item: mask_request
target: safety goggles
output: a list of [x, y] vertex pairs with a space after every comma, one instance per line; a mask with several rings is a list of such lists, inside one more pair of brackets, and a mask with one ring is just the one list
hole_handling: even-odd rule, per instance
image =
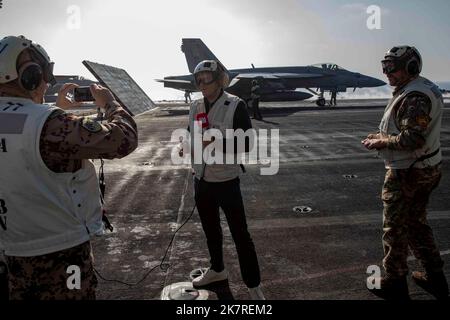
[[34, 50], [32, 51], [38, 59], [43, 71], [43, 77], [44, 81], [52, 86], [54, 86], [57, 82], [53, 72], [54, 70], [54, 62], [48, 62], [48, 60], [36, 49], [32, 46]]
[[49, 62], [43, 70], [44, 71], [43, 76], [45, 82], [51, 84], [49, 85], [54, 86], [57, 82], [53, 73], [54, 68], [54, 64], [53, 62]]
[[400, 71], [400, 65], [394, 60], [383, 60], [381, 61], [383, 73], [386, 74], [391, 74], [397, 72], [399, 69]]
[[201, 84], [205, 85], [209, 85], [213, 83], [216, 79], [213, 74], [212, 72], [201, 72], [195, 76], [195, 82], [198, 88]]

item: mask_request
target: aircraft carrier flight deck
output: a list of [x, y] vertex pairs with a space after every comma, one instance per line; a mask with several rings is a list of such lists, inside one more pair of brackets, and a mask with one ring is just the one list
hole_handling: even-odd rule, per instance
[[[265, 103], [261, 106], [265, 121], [252, 121], [254, 129], [280, 129], [280, 168], [276, 176], [261, 176], [258, 171], [263, 164], [248, 165], [246, 173], [241, 175], [241, 185], [249, 226], [258, 254], [265, 294], [268, 299], [377, 299], [366, 289], [367, 269], [369, 265], [380, 265], [383, 256], [381, 238], [382, 228], [382, 204], [380, 197], [385, 169], [382, 161], [375, 152], [368, 152], [359, 142], [369, 133], [376, 131], [386, 100], [351, 100], [339, 102], [339, 107], [319, 108], [308, 102], [294, 103]], [[136, 117], [140, 139], [138, 150], [119, 161], [106, 161], [105, 168], [107, 187], [106, 194], [107, 210], [116, 231], [96, 239], [93, 244], [96, 268], [104, 277], [133, 283], [139, 280], [152, 268], [159, 265], [175, 229], [187, 218], [194, 204], [191, 169], [186, 165], [172, 165], [170, 154], [177, 143], [170, 141], [172, 131], [178, 128], [185, 128], [188, 120], [188, 105], [176, 103], [159, 103], [157, 108]], [[171, 267], [165, 272], [158, 268], [140, 284], [130, 288], [124, 285], [99, 279], [98, 299], [160, 299], [163, 288], [174, 283], [189, 281], [192, 270], [209, 266], [208, 250], [197, 211], [192, 218], [176, 235], [166, 261]], [[429, 207], [429, 220], [445, 263], [445, 274], [450, 276], [450, 214], [448, 210], [450, 179], [447, 173], [450, 153], [450, 104], [447, 100], [442, 124], [443, 178], [437, 190], [433, 193]], [[209, 299], [248, 299], [248, 292], [241, 280], [236, 252], [227, 224], [224, 219], [224, 256], [229, 275], [228, 283], [208, 290]], [[426, 300], [433, 298], [409, 280], [411, 299]], [[408, 262], [411, 270], [419, 264], [411, 255]]]

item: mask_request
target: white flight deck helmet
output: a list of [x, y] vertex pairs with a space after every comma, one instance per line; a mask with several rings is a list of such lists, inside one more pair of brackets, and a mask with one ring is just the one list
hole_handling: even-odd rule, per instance
[[396, 46], [391, 49], [385, 54], [384, 60], [382, 60], [383, 70], [384, 73], [391, 73], [404, 69], [409, 75], [414, 76], [420, 74], [422, 70], [422, 58], [419, 52], [415, 47], [407, 46]]
[[[4, 84], [12, 81], [18, 79], [19, 85], [30, 92], [38, 87], [42, 79], [47, 83], [52, 85], [56, 84], [56, 80], [53, 74], [53, 68], [54, 64], [45, 50], [38, 44], [31, 41], [23, 36], [9, 36], [0, 40], [0, 84]], [[35, 54], [35, 58], [40, 61], [27, 62], [17, 70], [17, 60], [20, 54], [27, 49], [32, 49]]]
[[207, 85], [212, 83], [220, 78], [224, 73], [225, 72], [223, 67], [221, 64], [214, 60], [204, 60], [199, 63], [196, 67], [193, 74], [194, 74], [195, 82], [197, 86], [199, 86], [198, 85], [196, 77], [200, 72], [211, 72], [213, 76], [211, 81], [207, 83], [204, 83]]

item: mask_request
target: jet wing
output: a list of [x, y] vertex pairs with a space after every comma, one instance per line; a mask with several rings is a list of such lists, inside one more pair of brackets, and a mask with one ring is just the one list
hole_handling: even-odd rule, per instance
[[196, 89], [191, 82], [187, 80], [167, 79], [161, 80], [163, 79], [156, 79], [157, 83], [158, 82], [164, 83], [164, 86], [167, 87], [176, 89], [185, 91], [183, 90], [195, 91]]
[[242, 73], [234, 77], [230, 83], [229, 87], [240, 86], [240, 82], [244, 83], [248, 83], [248, 81], [255, 79], [262, 80], [266, 83], [270, 84], [271, 86], [275, 87], [279, 90], [283, 89], [284, 84], [284, 80], [292, 80], [299, 79], [303, 80], [316, 78], [323, 77], [323, 74], [311, 73]]
[[307, 73], [301, 73], [303, 74], [297, 73], [246, 73], [242, 74], [238, 74], [235, 78], [240, 79], [258, 79], [273, 80], [294, 79], [303, 79], [314, 78], [323, 77], [323, 75], [321, 74]]

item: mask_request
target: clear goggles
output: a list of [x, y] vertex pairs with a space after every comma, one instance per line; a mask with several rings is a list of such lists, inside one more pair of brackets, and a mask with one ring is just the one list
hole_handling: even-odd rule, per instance
[[399, 63], [394, 60], [383, 60], [381, 61], [382, 69], [384, 74], [390, 74], [394, 73], [399, 70], [400, 70], [401, 66], [400, 67]]
[[204, 71], [195, 75], [195, 82], [198, 88], [201, 84], [205, 85], [208, 85], [213, 83], [216, 79], [214, 76], [213, 72]]

